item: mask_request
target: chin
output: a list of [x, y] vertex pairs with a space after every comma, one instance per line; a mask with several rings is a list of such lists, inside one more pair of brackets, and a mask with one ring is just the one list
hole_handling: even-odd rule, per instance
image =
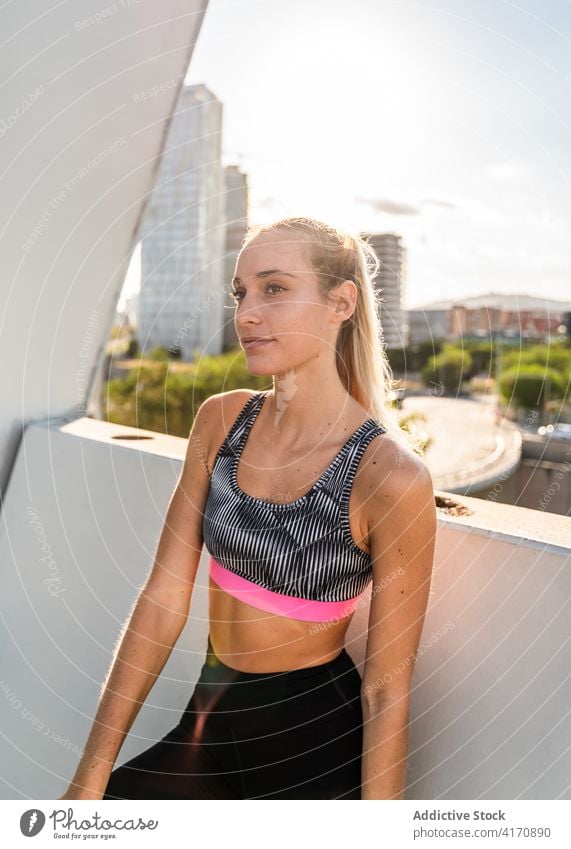
[[247, 361], [246, 364], [247, 370], [253, 375], [272, 375], [276, 372], [275, 365], [269, 361], [265, 362], [257, 362], [253, 359], [252, 362]]
[[270, 356], [266, 356], [262, 353], [246, 352], [246, 367], [251, 374], [258, 376], [279, 374], [291, 368], [291, 360], [288, 362], [283, 362], [283, 357]]

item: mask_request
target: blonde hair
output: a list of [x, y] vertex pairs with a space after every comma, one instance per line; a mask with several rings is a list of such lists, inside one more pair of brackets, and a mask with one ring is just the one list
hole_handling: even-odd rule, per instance
[[336, 363], [339, 376], [348, 393], [367, 410], [369, 415], [389, 433], [400, 445], [419, 454], [423, 452], [417, 436], [402, 430], [388, 396], [392, 389], [393, 375], [384, 347], [380, 312], [381, 298], [373, 283], [380, 266], [380, 261], [372, 246], [361, 236], [342, 231], [321, 221], [307, 217], [289, 217], [267, 224], [249, 228], [242, 244], [242, 250], [258, 235], [277, 231], [290, 230], [297, 232], [309, 247], [309, 258], [317, 276], [320, 292], [326, 301], [331, 291], [344, 280], [352, 280], [358, 289], [354, 314], [341, 325], [336, 342]]

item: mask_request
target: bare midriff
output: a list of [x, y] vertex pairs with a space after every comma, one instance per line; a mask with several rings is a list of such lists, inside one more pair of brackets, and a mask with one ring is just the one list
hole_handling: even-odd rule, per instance
[[223, 663], [230, 667], [246, 672], [276, 672], [323, 664], [335, 658], [344, 649], [346, 632], [354, 614], [338, 620], [319, 622], [298, 620], [270, 613], [247, 604], [224, 591], [209, 576], [209, 632], [213, 650]]

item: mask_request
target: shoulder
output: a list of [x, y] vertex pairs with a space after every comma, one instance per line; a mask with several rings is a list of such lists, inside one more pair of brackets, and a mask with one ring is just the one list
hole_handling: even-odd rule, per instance
[[[257, 393], [249, 389], [237, 389], [226, 392], [216, 393], [210, 396], [201, 403], [195, 415], [189, 439], [200, 444], [203, 452], [207, 454], [210, 462], [216, 456], [229, 430], [246, 404]], [[209, 467], [213, 463], [209, 462]]]
[[207, 421], [212, 425], [214, 421], [226, 421], [235, 412], [234, 419], [243, 408], [249, 399], [255, 395], [256, 391], [249, 389], [237, 389], [226, 392], [216, 393], [210, 396], [202, 402], [196, 415], [196, 419]]
[[380, 513], [401, 509], [412, 515], [429, 501], [434, 502], [433, 481], [428, 467], [421, 457], [386, 432], [375, 436], [367, 446], [363, 455], [358, 473], [359, 487], [369, 516], [378, 518]]
[[372, 558], [374, 573], [389, 571], [404, 561], [414, 563], [418, 548], [429, 553], [435, 537], [437, 525], [437, 513], [432, 479], [429, 469], [420, 456], [386, 432], [373, 438], [367, 447], [363, 457], [364, 463], [359, 475], [359, 490], [358, 503], [362, 510], [362, 531]]

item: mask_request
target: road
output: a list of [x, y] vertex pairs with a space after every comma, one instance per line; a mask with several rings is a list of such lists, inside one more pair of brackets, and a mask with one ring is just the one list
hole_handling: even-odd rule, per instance
[[432, 395], [405, 397], [402, 406], [401, 415], [418, 412], [426, 416], [425, 428], [432, 440], [424, 458], [433, 478], [435, 488], [457, 491], [457, 486], [498, 477], [513, 463], [514, 454], [520, 441], [519, 433], [513, 426], [496, 422], [495, 396], [488, 396], [482, 401], [470, 399], [440, 397]]

